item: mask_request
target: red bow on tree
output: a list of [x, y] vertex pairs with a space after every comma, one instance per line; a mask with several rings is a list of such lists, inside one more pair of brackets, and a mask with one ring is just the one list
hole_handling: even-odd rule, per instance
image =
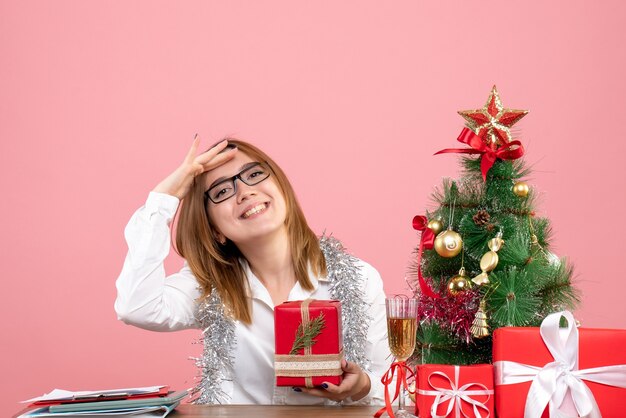
[[436, 155], [450, 153], [477, 154], [482, 154], [481, 165], [482, 180], [486, 180], [487, 173], [498, 158], [509, 160], [517, 159], [523, 156], [524, 152], [524, 148], [520, 141], [516, 140], [508, 142], [496, 149], [494, 143], [493, 148], [485, 143], [484, 139], [467, 128], [463, 128], [457, 140], [462, 143], [469, 145], [472, 148], [454, 149], [444, 149], [434, 154]]
[[434, 246], [435, 235], [431, 229], [427, 227], [428, 219], [424, 216], [418, 215], [413, 218], [413, 228], [421, 232], [421, 236], [417, 261], [417, 269], [419, 285], [423, 295], [434, 298], [441, 298], [441, 296], [433, 291], [422, 275], [421, 270], [421, 258], [424, 249], [432, 249]]

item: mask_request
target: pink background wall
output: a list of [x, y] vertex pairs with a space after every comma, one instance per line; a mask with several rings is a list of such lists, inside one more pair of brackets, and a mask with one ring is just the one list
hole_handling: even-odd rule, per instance
[[[453, 146], [463, 121], [455, 111], [482, 106], [493, 83], [497, 84], [505, 105], [532, 110], [519, 125], [535, 173], [529, 181], [544, 196], [539, 212], [553, 219], [555, 252], [572, 258], [585, 301], [576, 316], [587, 326], [625, 328], [622, 262], [626, 225], [619, 216], [625, 204], [623, 160], [626, 149], [621, 127], [626, 101], [624, 25], [626, 6], [620, 1], [502, 2], [383, 2], [358, 0], [305, 2], [105, 1], [0, 2], [0, 167], [3, 299], [1, 304], [2, 332], [3, 416], [18, 409], [16, 401], [43, 393], [55, 387], [73, 389], [169, 384], [181, 388], [191, 386], [195, 369], [187, 358], [200, 348], [191, 344], [197, 333], [158, 334], [131, 328], [117, 321], [113, 309], [114, 283], [126, 252], [123, 229], [132, 212], [142, 204], [149, 190], [179, 163], [197, 131], [205, 146], [230, 133], [252, 141], [270, 153], [287, 170], [314, 230], [334, 232], [351, 251], [380, 269], [388, 293], [404, 291], [403, 276], [417, 238], [410, 219], [430, 205], [429, 194], [444, 176], [457, 176], [457, 159], [451, 156], [431, 156], [436, 150]], [[176, 270], [182, 262], [172, 257], [169, 268]]]

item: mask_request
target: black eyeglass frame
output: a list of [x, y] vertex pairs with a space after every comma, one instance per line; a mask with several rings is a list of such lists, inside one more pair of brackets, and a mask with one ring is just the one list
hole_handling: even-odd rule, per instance
[[[236, 180], [239, 179], [243, 183], [249, 186], [252, 186], [260, 183], [266, 180], [270, 177], [272, 171], [270, 166], [265, 162], [256, 162], [235, 175], [229, 178], [227, 178], [214, 185], [204, 192], [204, 201], [205, 207], [209, 200], [215, 204], [221, 203], [231, 198], [236, 195], [237, 191], [237, 185]], [[210, 197], [210, 191], [224, 184], [230, 182], [233, 184], [233, 194], [222, 200], [216, 201]], [[243, 179], [240, 175], [258, 166], [264, 167], [267, 171], [267, 176], [260, 180], [256, 182], [251, 183]]]

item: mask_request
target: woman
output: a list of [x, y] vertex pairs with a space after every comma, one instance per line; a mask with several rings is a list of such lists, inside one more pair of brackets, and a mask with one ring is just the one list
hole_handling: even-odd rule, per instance
[[[145, 205], [134, 214], [124, 232], [129, 249], [121, 274], [116, 283], [118, 294], [115, 305], [118, 318], [129, 324], [154, 331], [172, 331], [191, 328], [203, 328], [204, 354], [197, 362], [202, 372], [202, 379], [193, 392], [196, 403], [273, 404], [309, 404], [337, 401], [368, 403], [382, 403], [382, 388], [379, 380], [385, 370], [389, 350], [387, 345], [383, 286], [379, 275], [370, 265], [345, 253], [337, 240], [326, 238], [318, 239], [308, 226], [291, 186], [283, 172], [272, 159], [254, 146], [236, 139], [225, 140], [196, 157], [199, 141], [197, 136], [182, 164], [150, 193]], [[308, 298], [342, 300], [344, 352], [348, 361], [342, 362], [343, 380], [339, 387], [328, 382], [317, 388], [275, 387], [273, 363], [274, 349], [273, 307], [287, 300], [303, 300]], [[163, 264], [170, 247], [170, 223], [181, 203], [176, 235], [176, 249], [186, 261], [179, 273], [166, 277]]]

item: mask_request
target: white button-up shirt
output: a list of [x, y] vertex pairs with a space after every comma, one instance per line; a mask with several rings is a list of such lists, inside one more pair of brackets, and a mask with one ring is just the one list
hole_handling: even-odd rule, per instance
[[[129, 324], [153, 331], [173, 331], [199, 327], [195, 315], [198, 305], [197, 301], [201, 294], [195, 277], [186, 263], [179, 272], [169, 276], [165, 273], [163, 262], [170, 250], [170, 225], [179, 203], [178, 198], [165, 194], [151, 192], [144, 206], [133, 215], [125, 230], [125, 236], [129, 249], [122, 271], [116, 282], [118, 295], [114, 305], [118, 318]], [[329, 401], [294, 391], [289, 387], [275, 387], [274, 362], [275, 343], [274, 336], [274, 305], [268, 291], [244, 262], [251, 292], [252, 323], [248, 325], [237, 321], [235, 329], [234, 377], [232, 381], [223, 381], [222, 388], [234, 404], [318, 404]], [[371, 362], [369, 374], [372, 390], [358, 403], [384, 404], [383, 388], [379, 380], [387, 368], [391, 359], [387, 341], [383, 285], [379, 273], [371, 266], [359, 259], [358, 264], [365, 280], [364, 287], [365, 300], [370, 306], [368, 312], [372, 318], [366, 344], [366, 354]], [[331, 299], [328, 284], [311, 275], [310, 279], [314, 289], [310, 291], [304, 290], [297, 282], [289, 293], [288, 300], [321, 299]]]

